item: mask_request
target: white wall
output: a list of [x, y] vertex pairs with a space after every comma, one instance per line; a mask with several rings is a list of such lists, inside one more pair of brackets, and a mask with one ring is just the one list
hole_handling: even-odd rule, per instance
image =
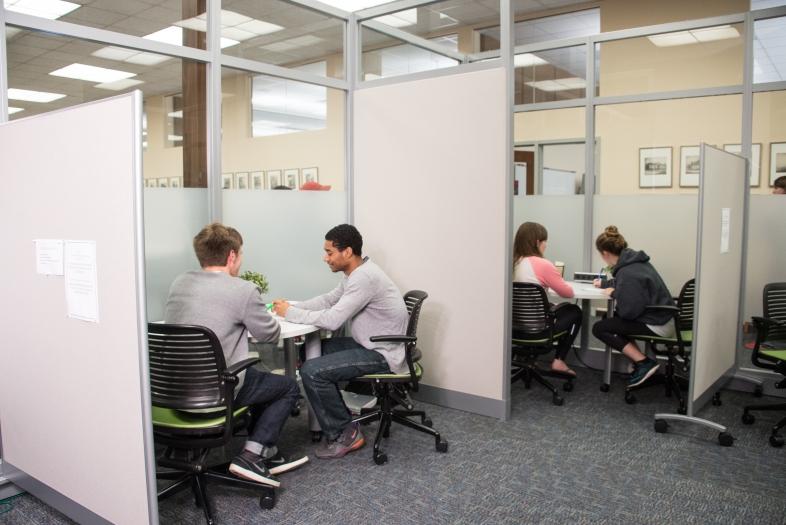
[[494, 69], [359, 90], [355, 95], [354, 159], [355, 163], [355, 221], [364, 238], [365, 250], [392, 278], [403, 291], [416, 288], [429, 292], [422, 314], [419, 337], [424, 356], [424, 384], [499, 401], [503, 395], [504, 302], [507, 261], [505, 254], [510, 241], [505, 234], [505, 189], [506, 129], [505, 79], [503, 69]]

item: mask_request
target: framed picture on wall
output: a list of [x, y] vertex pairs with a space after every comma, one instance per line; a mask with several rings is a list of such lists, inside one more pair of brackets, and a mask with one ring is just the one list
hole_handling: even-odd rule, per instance
[[255, 172], [251, 172], [250, 188], [253, 190], [264, 190], [264, 172], [260, 171]]
[[658, 147], [656, 148], [639, 148], [639, 188], [664, 188], [672, 186], [672, 147]]
[[235, 174], [235, 189], [242, 190], [247, 190], [249, 187], [249, 172], [239, 172]]
[[282, 184], [281, 177], [282, 179], [282, 174], [281, 170], [271, 170], [266, 172], [267, 189], [274, 189]]
[[309, 182], [319, 182], [318, 169], [317, 167], [311, 167], [307, 168], [303, 168], [301, 171], [301, 186]]
[[182, 186], [182, 177], [177, 176], [175, 177], [170, 177], [169, 180], [169, 187], [172, 188], [181, 188]]
[[162, 178], [158, 178], [158, 187], [161, 188], [168, 188], [169, 186], [169, 179], [166, 177], [160, 177]]
[[680, 176], [679, 187], [699, 187], [700, 162], [700, 146], [681, 146], [680, 151]]
[[770, 150], [771, 155], [770, 162], [769, 186], [772, 187], [775, 180], [779, 177], [786, 176], [786, 143], [770, 143]]
[[[758, 187], [760, 184], [760, 165], [762, 145], [758, 143], [756, 144], [752, 144], [750, 183], [749, 183], [751, 187]], [[741, 144], [725, 144], [723, 147], [724, 151], [740, 155], [742, 150]]]
[[285, 169], [284, 172], [284, 177], [283, 184], [291, 189], [295, 190], [299, 189], [300, 185], [299, 180], [299, 169]]
[[234, 178], [232, 173], [222, 173], [222, 189], [226, 190], [230, 190], [233, 189], [233, 178]]

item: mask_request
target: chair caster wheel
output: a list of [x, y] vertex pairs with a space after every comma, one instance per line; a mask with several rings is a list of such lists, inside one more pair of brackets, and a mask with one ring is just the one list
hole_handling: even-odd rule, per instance
[[386, 463], [387, 463], [388, 459], [387, 455], [384, 453], [379, 453], [374, 455], [374, 462], [378, 465], [382, 465]]
[[444, 440], [440, 440], [436, 445], [436, 449], [438, 452], [445, 453], [448, 451], [448, 442]]
[[725, 447], [729, 447], [733, 445], [734, 439], [730, 433], [726, 432], [721, 432], [718, 436], [718, 440], [720, 445]]
[[715, 406], [721, 406], [722, 404], [722, 402], [719, 393], [717, 393], [713, 396], [712, 401], [712, 405]]
[[553, 404], [557, 406], [562, 406], [564, 403], [564, 398], [556, 395], [553, 398]]
[[678, 407], [677, 412], [678, 414], [682, 415], [686, 415], [687, 413], [687, 408], [683, 405], [682, 405]]
[[660, 433], [666, 433], [668, 429], [668, 422], [665, 420], [660, 419], [656, 419], [654, 423], [654, 426], [655, 432]]
[[763, 389], [761, 385], [757, 385], [754, 389], [753, 394], [754, 397], [759, 398], [763, 396]]
[[275, 494], [272, 490], [271, 493], [261, 496], [259, 502], [260, 508], [267, 510], [270, 510], [274, 508], [276, 503], [275, 498]]
[[423, 425], [430, 428], [433, 427], [433, 423], [431, 419], [427, 418], [425, 418], [421, 421]]
[[742, 422], [747, 425], [751, 425], [755, 422], [755, 418], [752, 414], [748, 413], [743, 413], [742, 418]]
[[610, 385], [608, 384], [602, 384], [600, 387], [600, 391], [605, 393], [610, 391]]
[[563, 383], [563, 390], [567, 392], [569, 392], [573, 391], [574, 387], [573, 383], [570, 381]]
[[317, 443], [321, 441], [322, 437], [322, 432], [320, 431], [312, 431], [311, 434], [311, 440], [313, 443]]
[[630, 392], [626, 392], [625, 395], [625, 402], [630, 405], [635, 404], [637, 401], [635, 395]]
[[775, 433], [770, 436], [769, 441], [771, 446], [774, 447], [778, 448], [783, 447], [784, 443], [784, 438], [778, 434], [775, 434]]

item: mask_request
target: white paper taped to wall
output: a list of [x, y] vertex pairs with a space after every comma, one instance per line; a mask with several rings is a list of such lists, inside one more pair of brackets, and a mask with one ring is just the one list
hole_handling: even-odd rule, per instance
[[36, 270], [38, 274], [45, 275], [63, 275], [64, 271], [63, 266], [63, 241], [52, 239], [34, 239], [36, 254]]
[[65, 241], [65, 286], [68, 317], [98, 323], [99, 319], [97, 284], [96, 241]]
[[730, 208], [721, 208], [721, 238], [720, 253], [729, 253], [730, 228]]

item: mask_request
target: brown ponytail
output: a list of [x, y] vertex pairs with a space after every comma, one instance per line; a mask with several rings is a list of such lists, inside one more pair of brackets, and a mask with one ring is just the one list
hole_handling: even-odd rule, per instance
[[619, 256], [620, 254], [628, 245], [623, 236], [619, 232], [616, 226], [611, 225], [605, 228], [604, 232], [597, 237], [595, 244], [598, 251], [601, 252], [605, 251], [614, 255]]

